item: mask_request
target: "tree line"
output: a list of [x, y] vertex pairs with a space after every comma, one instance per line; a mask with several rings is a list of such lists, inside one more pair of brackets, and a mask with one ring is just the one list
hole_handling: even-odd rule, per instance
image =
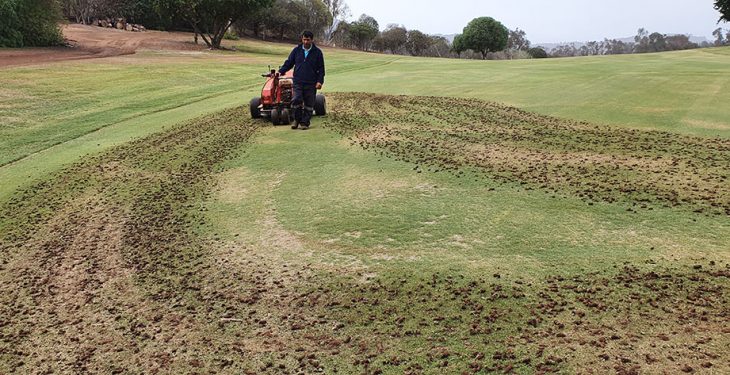
[[651, 33], [644, 28], [640, 28], [634, 37], [633, 42], [614, 39], [606, 39], [602, 41], [590, 41], [578, 46], [574, 44], [566, 44], [555, 47], [549, 51], [549, 55], [553, 57], [561, 57], [607, 55], [661, 52], [730, 45], [730, 29], [726, 30], [719, 28], [715, 29], [712, 34], [716, 39], [712, 42], [708, 42], [696, 43], [691, 41], [689, 36], [683, 34], [669, 35], [656, 32]]
[[[348, 23], [349, 10], [343, 0], [308, 0], [311, 4], [306, 10], [299, 7], [300, 0], [277, 0], [272, 8], [261, 9], [261, 14], [252, 14], [235, 25], [236, 32], [241, 35], [248, 35], [266, 39], [291, 40], [297, 39], [299, 30], [306, 28], [314, 32], [316, 37], [333, 46], [383, 53], [418, 56], [465, 58], [493, 58], [546, 57], [545, 52], [532, 50], [523, 30], [509, 30], [499, 22], [489, 17], [481, 17], [474, 20], [464, 28], [464, 33], [453, 42], [441, 35], [430, 35], [414, 28], [410, 30], [400, 24], [388, 24], [381, 32], [379, 23], [374, 17], [364, 14]], [[319, 6], [311, 3], [322, 2]]]
[[[96, 19], [109, 18], [121, 18], [159, 30], [183, 29], [193, 31], [197, 42], [198, 35], [210, 48], [220, 48], [221, 42], [232, 30], [239, 35], [247, 34], [267, 39], [295, 40], [301, 30], [308, 29], [314, 32], [317, 38], [330, 45], [384, 53], [444, 57], [494, 59], [532, 58], [654, 52], [704, 47], [691, 42], [688, 36], [653, 33], [640, 29], [633, 43], [614, 39], [588, 42], [578, 48], [574, 45], [562, 45], [550, 51], [532, 45], [521, 29], [510, 30], [492, 17], [480, 17], [472, 20], [452, 42], [443, 36], [426, 34], [418, 30], [408, 30], [403, 25], [389, 24], [381, 31], [377, 20], [365, 14], [348, 23], [349, 10], [344, 0], [0, 0], [0, 47], [17, 47], [61, 44], [63, 40], [57, 22], [62, 17], [79, 23], [90, 24]], [[713, 31], [714, 45], [730, 45], [730, 31], [719, 28]], [[716, 0], [714, 7], [721, 13], [720, 21], [730, 21], [730, 0]]]

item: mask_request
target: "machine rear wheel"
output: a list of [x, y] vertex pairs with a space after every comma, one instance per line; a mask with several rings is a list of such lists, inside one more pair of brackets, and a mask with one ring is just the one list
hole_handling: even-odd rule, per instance
[[281, 111], [279, 120], [281, 125], [287, 125], [291, 124], [291, 118], [289, 109], [285, 108], [284, 107]]
[[326, 115], [326, 101], [325, 96], [321, 94], [317, 94], [316, 97], [314, 109], [315, 111], [315, 115], [319, 116], [323, 116]]
[[275, 125], [279, 125], [280, 119], [280, 113], [278, 108], [274, 108], [271, 112], [271, 120], [274, 126]]
[[261, 103], [261, 101], [260, 97], [254, 97], [250, 102], [250, 112], [253, 119], [257, 119], [262, 117], [259, 107]]

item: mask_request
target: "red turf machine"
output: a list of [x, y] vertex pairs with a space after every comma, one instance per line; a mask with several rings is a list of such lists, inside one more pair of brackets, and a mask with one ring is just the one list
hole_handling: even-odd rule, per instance
[[[274, 125], [290, 125], [293, 119], [293, 112], [291, 108], [291, 103], [293, 96], [293, 72], [291, 70], [282, 76], [275, 69], [270, 69], [269, 73], [261, 75], [267, 79], [262, 89], [261, 96], [253, 98], [250, 103], [250, 110], [252, 118], [269, 117]], [[322, 116], [326, 114], [326, 101], [324, 95], [317, 94], [314, 109], [314, 114], [318, 116]]]

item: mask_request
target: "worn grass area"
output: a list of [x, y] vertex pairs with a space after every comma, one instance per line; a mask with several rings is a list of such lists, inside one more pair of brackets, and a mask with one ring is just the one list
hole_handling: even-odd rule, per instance
[[[296, 344], [300, 352], [293, 370], [287, 356], [262, 364], [269, 372], [307, 370], [314, 362], [326, 372], [445, 373], [532, 372], [634, 372], [725, 371], [729, 334], [722, 324], [730, 312], [726, 216], [702, 215], [680, 208], [658, 208], [627, 213], [625, 204], [600, 202], [590, 205], [570, 193], [553, 198], [538, 189], [527, 189], [519, 183], [504, 183], [473, 171], [450, 174], [414, 170], [414, 164], [366, 151], [315, 125], [308, 133], [272, 128], [264, 129], [244, 155], [225, 164], [217, 196], [207, 205], [212, 234], [222, 242], [268, 257], [281, 258], [290, 267], [305, 263], [317, 275], [302, 300], [296, 300], [295, 309], [274, 320], [275, 327], [286, 327], [311, 341]], [[283, 344], [269, 350], [285, 354], [291, 347]], [[258, 331], [261, 340], [273, 339], [269, 330]], [[332, 109], [340, 106], [340, 97], [332, 97]], [[327, 126], [342, 120], [335, 116], [326, 120]], [[310, 318], [301, 311], [322, 311]]]
[[712, 139], [682, 136], [666, 132], [621, 129], [542, 116], [497, 104], [474, 100], [424, 97], [385, 96], [362, 94], [347, 94], [334, 96], [335, 104], [328, 125], [366, 148], [376, 148], [386, 155], [416, 163], [416, 168], [464, 174], [463, 168], [474, 168], [502, 180], [521, 183], [558, 193], [568, 192], [583, 198], [591, 204], [596, 200], [609, 202], [624, 201], [646, 209], [652, 202], [668, 206], [686, 205], [697, 212], [730, 215], [730, 141], [722, 138]]
[[[260, 126], [242, 116], [240, 108], [178, 126], [157, 135], [124, 145], [70, 167], [18, 194], [2, 207], [2, 351], [3, 371], [101, 372], [136, 371], [263, 373], [405, 372], [410, 373], [583, 371], [591, 368], [617, 372], [700, 370], [726, 372], [728, 300], [727, 225], [717, 218], [664, 207], [627, 216], [619, 205], [599, 202], [592, 207], [575, 198], [546, 199], [543, 193], [523, 190], [520, 185], [458, 178], [454, 175], [414, 171], [411, 163], [387, 159], [352, 145], [335, 133], [316, 127], [307, 132]], [[245, 142], [259, 129], [252, 145]]]

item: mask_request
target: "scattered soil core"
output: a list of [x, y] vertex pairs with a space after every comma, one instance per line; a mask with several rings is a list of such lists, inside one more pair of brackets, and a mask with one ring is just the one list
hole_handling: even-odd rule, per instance
[[630, 203], [629, 210], [682, 206], [699, 213], [730, 215], [730, 140], [693, 137], [658, 131], [646, 131], [597, 125], [540, 115], [495, 103], [472, 99], [394, 96], [349, 93], [329, 95], [332, 108], [326, 122], [327, 126], [349, 137], [353, 143], [393, 158], [416, 164], [415, 171], [451, 172], [462, 178], [466, 169], [477, 171], [497, 180], [525, 185], [526, 190], [541, 189], [547, 192], [572, 194], [590, 203], [598, 201]]

